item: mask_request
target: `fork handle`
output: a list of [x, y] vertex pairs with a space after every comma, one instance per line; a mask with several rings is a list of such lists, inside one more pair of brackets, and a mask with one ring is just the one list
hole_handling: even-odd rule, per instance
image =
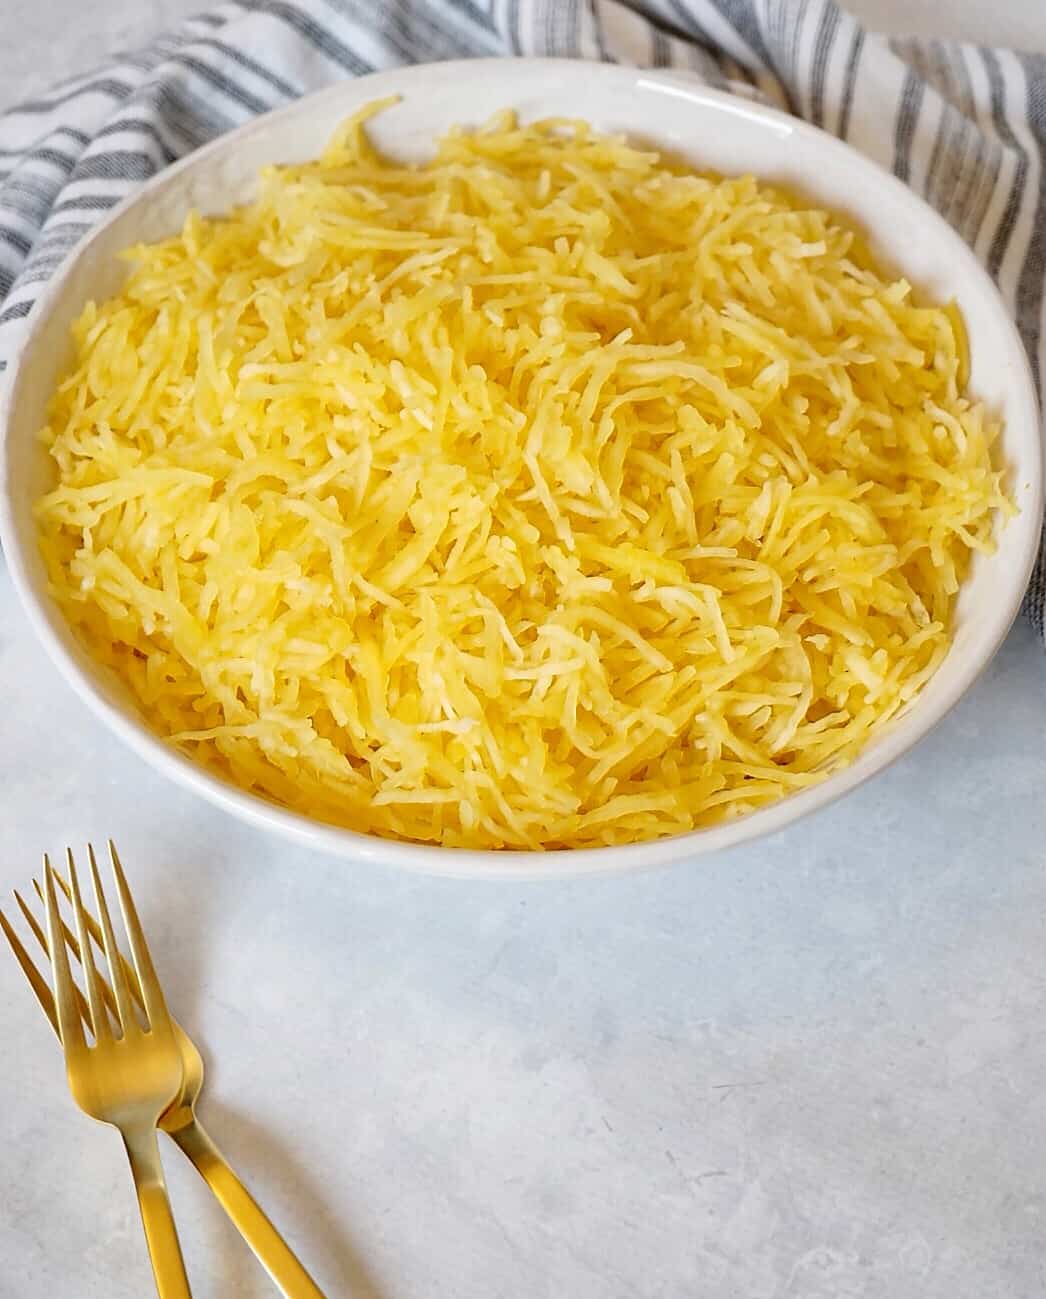
[[325, 1299], [323, 1293], [232, 1169], [197, 1119], [169, 1134], [198, 1170], [258, 1260], [286, 1299]]
[[169, 1200], [154, 1127], [121, 1131], [136, 1186], [142, 1219], [159, 1299], [191, 1299], [191, 1293]]

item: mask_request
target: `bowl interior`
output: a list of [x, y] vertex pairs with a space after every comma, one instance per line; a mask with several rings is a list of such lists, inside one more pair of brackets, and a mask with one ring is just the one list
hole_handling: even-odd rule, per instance
[[[686, 76], [556, 60], [490, 60], [401, 68], [339, 85], [249, 124], [169, 169], [121, 207], [78, 249], [46, 291], [30, 320], [24, 349], [10, 376], [6, 399], [3, 462], [3, 539], [8, 561], [28, 612], [60, 668], [116, 728], [150, 760], [235, 813], [342, 853], [455, 873], [531, 869], [505, 859], [539, 857], [532, 873], [567, 873], [574, 870], [622, 867], [701, 852], [776, 828], [852, 787], [897, 756], [936, 722], [972, 682], [1002, 640], [1020, 601], [1038, 544], [1041, 509], [1041, 471], [1038, 410], [1023, 348], [993, 285], [960, 238], [908, 189], [842, 144], [802, 123], [748, 101], [709, 90]], [[70, 326], [88, 300], [106, 298], [119, 288], [126, 266], [115, 255], [130, 245], [176, 233], [190, 208], [216, 215], [251, 197], [262, 165], [312, 159], [341, 119], [361, 105], [391, 93], [402, 98], [370, 123], [377, 144], [400, 159], [419, 159], [431, 150], [433, 138], [455, 124], [475, 125], [502, 108], [514, 107], [523, 119], [559, 115], [583, 117], [596, 126], [672, 151], [700, 168], [732, 174], [751, 172], [842, 213], [864, 229], [877, 255], [906, 276], [920, 292], [939, 301], [956, 300], [968, 325], [972, 391], [1005, 422], [1003, 456], [1020, 513], [1001, 533], [997, 554], [977, 561], [959, 599], [953, 644], [943, 665], [902, 719], [877, 737], [850, 768], [818, 786], [727, 825], [647, 845], [552, 854], [466, 853], [391, 843], [312, 823], [226, 786], [149, 735], [120, 685], [85, 656], [49, 597], [35, 539], [32, 502], [51, 483], [51, 463], [36, 438], [54, 385], [71, 358]]]

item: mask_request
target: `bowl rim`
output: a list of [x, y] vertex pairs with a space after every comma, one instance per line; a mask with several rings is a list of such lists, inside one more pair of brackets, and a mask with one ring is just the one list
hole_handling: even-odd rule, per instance
[[942, 720], [982, 674], [1004, 640], [1020, 608], [1038, 551], [1043, 508], [1042, 447], [1033, 439], [1027, 502], [1020, 512], [1026, 538], [992, 617], [991, 642], [963, 665], [946, 696], [923, 714], [916, 705], [860, 759], [817, 784], [731, 821], [669, 837], [625, 845], [550, 850], [453, 848], [385, 838], [314, 820], [233, 785], [187, 757], [109, 700], [57, 627], [65, 622], [54, 601], [34, 582], [14, 514], [12, 486], [7, 468], [10, 425], [41, 323], [61, 298], [70, 275], [114, 222], [182, 172], [200, 165], [281, 119], [301, 113], [321, 99], [367, 101], [385, 90], [407, 94], [426, 77], [503, 73], [506, 63], [553, 71], [572, 65], [579, 74], [669, 91], [696, 108], [708, 108], [756, 119], [781, 133], [799, 135], [920, 209], [924, 232], [944, 240], [957, 261], [957, 276], [976, 279], [990, 296], [1016, 364], [1009, 387], [1019, 411], [1039, 428], [1040, 414], [1029, 362], [1019, 333], [995, 285], [968, 245], [926, 201], [875, 161], [821, 129], [752, 98], [717, 89], [680, 70], [633, 68], [579, 58], [462, 59], [400, 66], [341, 81], [254, 118], [164, 168], [117, 204], [68, 254], [33, 305], [0, 396], [0, 436], [4, 441], [0, 472], [0, 539], [14, 586], [31, 627], [59, 672], [98, 718], [153, 768], [240, 820], [316, 850], [347, 859], [393, 866], [432, 876], [475, 879], [560, 879], [652, 869], [762, 838], [843, 797], [906, 753]]

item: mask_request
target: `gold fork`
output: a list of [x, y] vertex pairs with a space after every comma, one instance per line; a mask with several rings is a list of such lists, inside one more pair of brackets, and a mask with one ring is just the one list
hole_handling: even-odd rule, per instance
[[[181, 1088], [159, 1119], [159, 1127], [168, 1133], [199, 1171], [246, 1242], [286, 1299], [325, 1299], [321, 1291], [229, 1165], [196, 1117], [195, 1106], [203, 1086], [204, 1066], [200, 1052], [173, 1016], [170, 1021], [182, 1059], [183, 1073]], [[13, 929], [0, 909], [0, 925], [47, 1018], [61, 1036], [51, 991]], [[49, 951], [47, 935], [17, 889], [13, 893], [33, 935], [47, 956]], [[141, 993], [133, 970], [121, 954], [120, 959], [132, 997], [141, 1004]], [[105, 939], [89, 913], [84, 914], [87, 937], [101, 947]], [[82, 948], [76, 937], [63, 925], [63, 936], [74, 957], [82, 963]], [[52, 867], [52, 875], [65, 896], [72, 902], [72, 892], [60, 873]], [[110, 987], [100, 978], [102, 999], [108, 1004], [113, 1000]], [[36, 879], [32, 882], [42, 902], [46, 897]], [[89, 1009], [80, 996], [81, 1009], [85, 1018]], [[110, 853], [116, 853], [110, 841]]]
[[82, 1019], [83, 1003], [77, 999], [55, 891], [54, 871], [45, 856], [45, 905], [56, 1011], [70, 1088], [78, 1105], [90, 1116], [119, 1128], [128, 1155], [158, 1292], [160, 1299], [192, 1299], [167, 1193], [156, 1136], [156, 1123], [182, 1086], [182, 1060], [140, 923], [115, 850], [110, 847], [113, 875], [147, 1022], [143, 1028], [132, 1001], [94, 854], [89, 850], [91, 875], [120, 1036], [115, 1035], [87, 934], [86, 918], [72, 853], [67, 854], [70, 890], [85, 978], [89, 1027], [95, 1042], [87, 1044]]

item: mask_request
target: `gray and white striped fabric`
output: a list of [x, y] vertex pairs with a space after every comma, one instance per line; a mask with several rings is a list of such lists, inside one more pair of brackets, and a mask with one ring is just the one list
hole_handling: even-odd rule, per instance
[[[972, 246], [995, 278], [1022, 332], [1041, 392], [1046, 368], [1046, 58], [952, 43], [871, 36], [830, 0], [415, 0], [236, 0], [187, 21], [140, 50], [114, 55], [108, 63], [0, 115], [0, 371], [13, 354], [36, 294], [74, 244], [106, 210], [157, 170], [250, 117], [348, 76], [410, 62], [490, 55], [569, 56], [685, 69], [717, 85], [743, 84], [777, 105], [835, 133], [900, 176], [944, 215]], [[1046, 549], [1025, 600], [1028, 614], [1044, 636]]]

